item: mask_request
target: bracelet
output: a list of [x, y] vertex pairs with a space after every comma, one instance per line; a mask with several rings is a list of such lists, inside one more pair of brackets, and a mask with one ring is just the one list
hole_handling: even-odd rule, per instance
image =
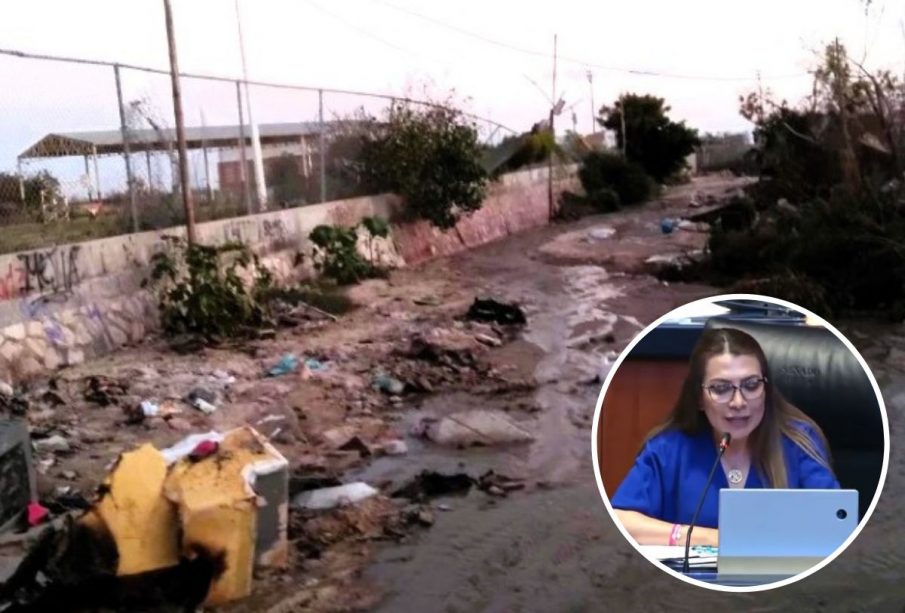
[[679, 544], [681, 538], [682, 526], [679, 524], [673, 524], [672, 531], [668, 542], [669, 546], [674, 546]]

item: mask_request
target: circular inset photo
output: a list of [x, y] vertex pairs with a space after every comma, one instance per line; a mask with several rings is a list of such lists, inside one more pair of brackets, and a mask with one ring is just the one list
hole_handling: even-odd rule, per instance
[[722, 591], [757, 591], [782, 586], [808, 576], [833, 560], [856, 538], [878, 502], [889, 462], [889, 430], [887, 416], [876, 380], [853, 345], [828, 322], [799, 306], [767, 296], [732, 294], [695, 301], [666, 314], [636, 337], [616, 360], [606, 378], [597, 405], [592, 432], [595, 475], [605, 505], [624, 536], [653, 564], [687, 582]]

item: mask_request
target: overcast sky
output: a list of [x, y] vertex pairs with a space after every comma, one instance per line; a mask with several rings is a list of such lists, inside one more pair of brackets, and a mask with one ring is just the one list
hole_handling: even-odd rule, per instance
[[[597, 108], [625, 91], [656, 94], [667, 98], [673, 117], [703, 131], [733, 131], [751, 129], [738, 114], [738, 97], [756, 87], [755, 75], [760, 71], [765, 86], [794, 101], [809, 90], [808, 68], [814, 65], [816, 52], [837, 35], [858, 58], [866, 54], [867, 64], [905, 71], [902, 3], [875, 1], [867, 16], [860, 0], [761, 0], [755, 3], [728, 0], [532, 1], [461, 0], [440, 3], [409, 0], [240, 0], [249, 78], [325, 87], [421, 96], [426, 89], [437, 97], [453, 88], [467, 109], [521, 131], [546, 115], [551, 88], [553, 37], [558, 34], [558, 88], [569, 107], [559, 124], [570, 128], [574, 111], [579, 131], [588, 131], [591, 123], [591, 95]], [[6, 0], [0, 27], [0, 48], [75, 56], [168, 68], [162, 0]], [[0, 170], [15, 167], [15, 156], [47, 132], [117, 128], [118, 121], [112, 69], [0, 57]], [[172, 0], [181, 70], [185, 72], [242, 75], [234, 0]], [[208, 124], [236, 123], [235, 89], [228, 84], [186, 82], [184, 111], [189, 125], [200, 125], [202, 108]], [[252, 96], [256, 121], [314, 120], [317, 110], [316, 94], [255, 89]], [[125, 72], [123, 84], [126, 100], [144, 98], [163, 122], [172, 125], [166, 77]], [[344, 113], [361, 104], [376, 112], [382, 104], [361, 98], [327, 94], [327, 114]], [[631, 74], [629, 70], [659, 73], [656, 77]]]

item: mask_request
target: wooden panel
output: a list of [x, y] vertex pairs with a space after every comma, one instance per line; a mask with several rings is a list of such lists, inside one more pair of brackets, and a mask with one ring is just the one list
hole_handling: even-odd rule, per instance
[[688, 366], [685, 360], [624, 360], [612, 380], [603, 403], [600, 427], [598, 431], [598, 457], [605, 489], [609, 497], [613, 493], [631, 468], [644, 438], [651, 429], [665, 419], [678, 397]]

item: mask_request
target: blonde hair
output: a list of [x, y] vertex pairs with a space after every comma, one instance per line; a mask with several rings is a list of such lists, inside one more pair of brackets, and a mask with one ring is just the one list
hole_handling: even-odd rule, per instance
[[[765, 354], [754, 338], [742, 331], [730, 328], [704, 330], [691, 355], [688, 374], [685, 379], [678, 399], [666, 421], [651, 430], [644, 442], [667, 430], [677, 430], [692, 436], [712, 428], [704, 412], [700, 410], [704, 392], [702, 386], [707, 364], [714, 357], [727, 353], [736, 356], [753, 356], [759, 361], [762, 374], [766, 377], [763, 419], [751, 435], [752, 463], [766, 484], [773, 488], [788, 488], [788, 482], [782, 436], [786, 436], [809, 456], [832, 472], [829, 447], [821, 429], [810, 417], [786, 400], [772, 382]], [[825, 451], [821, 451], [805, 429], [813, 431]]]

